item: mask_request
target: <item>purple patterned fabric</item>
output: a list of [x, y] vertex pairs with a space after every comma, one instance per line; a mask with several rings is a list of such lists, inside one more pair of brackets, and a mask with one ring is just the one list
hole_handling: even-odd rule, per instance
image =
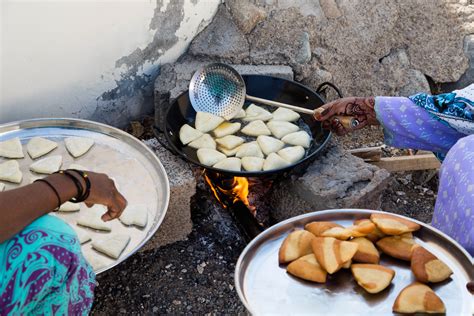
[[400, 148], [407, 148], [427, 150], [442, 154], [447, 154], [440, 171], [440, 185], [432, 221], [432, 225], [449, 235], [461, 244], [470, 254], [474, 255], [474, 141], [474, 135], [468, 136], [457, 131], [414, 103], [410, 99], [402, 97], [376, 97], [375, 108], [378, 120], [384, 128], [385, 142], [389, 145]]
[[22, 231], [0, 245], [0, 315], [27, 315], [31, 314], [48, 315], [87, 315], [92, 305], [95, 285], [95, 274], [82, 255], [80, 245], [74, 230], [62, 220], [53, 216], [47, 215], [39, 218], [29, 225]]

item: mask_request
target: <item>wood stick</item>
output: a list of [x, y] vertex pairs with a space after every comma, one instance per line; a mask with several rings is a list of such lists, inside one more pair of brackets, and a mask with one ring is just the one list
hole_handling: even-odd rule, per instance
[[381, 158], [380, 161], [370, 162], [371, 163], [390, 172], [407, 171], [421, 170], [434, 169], [439, 169], [441, 165], [438, 159], [431, 153], [430, 154], [426, 154], [410, 156], [389, 157], [385, 158]]
[[365, 160], [366, 161], [379, 161], [381, 160], [382, 152], [382, 146], [377, 146], [379, 147], [367, 147], [348, 150], [348, 152], [355, 156], [356, 156]]

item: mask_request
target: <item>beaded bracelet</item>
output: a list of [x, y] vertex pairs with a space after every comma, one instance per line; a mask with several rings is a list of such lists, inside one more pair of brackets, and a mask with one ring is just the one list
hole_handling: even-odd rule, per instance
[[44, 179], [38, 179], [33, 182], [42, 182], [48, 185], [52, 190], [55, 194], [57, 198], [58, 204], [57, 208], [53, 210], [55, 211], [59, 210], [60, 207], [62, 203], [61, 204], [61, 199], [59, 194], [57, 190], [48, 180]]

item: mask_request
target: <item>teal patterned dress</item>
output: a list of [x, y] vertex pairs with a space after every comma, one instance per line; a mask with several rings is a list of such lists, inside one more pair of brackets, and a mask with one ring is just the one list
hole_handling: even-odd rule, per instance
[[83, 257], [77, 235], [69, 225], [59, 218], [50, 215], [46, 215], [37, 219], [12, 238], [0, 244], [0, 315], [88, 315], [93, 302], [93, 293], [95, 286], [95, 273]]

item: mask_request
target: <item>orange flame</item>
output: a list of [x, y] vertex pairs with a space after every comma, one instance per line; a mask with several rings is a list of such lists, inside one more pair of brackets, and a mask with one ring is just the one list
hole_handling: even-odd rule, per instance
[[248, 200], [249, 188], [249, 182], [247, 178], [243, 177], [234, 177], [231, 185], [229, 189], [221, 187], [214, 183], [204, 171], [204, 178], [206, 182], [209, 186], [217, 200], [225, 207], [227, 207], [226, 202], [222, 201], [221, 196], [225, 196], [229, 198], [234, 203], [238, 201], [242, 201], [246, 206], [250, 207], [250, 204]]

